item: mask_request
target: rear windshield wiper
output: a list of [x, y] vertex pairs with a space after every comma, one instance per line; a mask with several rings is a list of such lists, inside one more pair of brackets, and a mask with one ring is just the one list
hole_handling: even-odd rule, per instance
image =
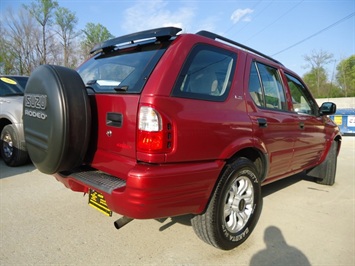
[[115, 90], [117, 92], [125, 92], [128, 90], [129, 86], [127, 85], [120, 85], [120, 83], [119, 81], [103, 80], [90, 80], [85, 84], [89, 86], [96, 84], [100, 86], [101, 87], [110, 86], [114, 85], [113, 90]]

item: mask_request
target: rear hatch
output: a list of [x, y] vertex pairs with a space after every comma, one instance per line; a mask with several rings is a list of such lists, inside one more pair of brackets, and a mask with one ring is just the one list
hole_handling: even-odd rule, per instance
[[170, 44], [176, 34], [181, 29], [173, 28], [164, 28], [156, 30], [143, 32], [131, 35], [124, 36], [106, 42], [95, 47], [92, 52], [97, 53], [77, 69], [87, 88], [92, 106], [93, 119], [92, 124], [91, 142], [89, 146], [88, 161], [94, 167], [116, 174], [112, 172], [115, 163], [136, 160], [137, 117], [139, 105], [140, 95], [147, 80], [158, 62]]

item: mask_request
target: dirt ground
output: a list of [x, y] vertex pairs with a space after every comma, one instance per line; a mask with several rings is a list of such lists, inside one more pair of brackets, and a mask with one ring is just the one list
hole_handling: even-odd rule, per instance
[[344, 136], [343, 145], [338, 161], [338, 167], [335, 185], [331, 187], [319, 185], [301, 175], [297, 175], [266, 186], [262, 188], [264, 203], [263, 210], [258, 225], [248, 240], [241, 246], [231, 251], [221, 251], [202, 242], [194, 233], [188, 216], [155, 220], [135, 220], [119, 230], [114, 229], [113, 222], [120, 216], [107, 217], [87, 204], [87, 196], [68, 190], [53, 177], [42, 174], [31, 164], [16, 168], [7, 167], [0, 159], [0, 265], [180, 265], [344, 265], [355, 266], [355, 260], [355, 180], [355, 137]]

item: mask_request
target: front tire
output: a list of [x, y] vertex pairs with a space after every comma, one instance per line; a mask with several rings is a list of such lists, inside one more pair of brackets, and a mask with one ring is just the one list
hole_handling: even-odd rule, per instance
[[248, 238], [255, 227], [260, 216], [262, 206], [262, 202], [260, 182], [258, 178], [258, 172], [252, 162], [245, 158], [239, 158], [232, 163], [228, 164], [218, 183], [207, 209], [203, 214], [195, 216], [191, 221], [193, 227], [196, 234], [205, 242], [223, 250], [229, 250], [234, 248], [241, 244]]
[[25, 164], [28, 160], [28, 154], [24, 146], [24, 142], [20, 140], [19, 135], [15, 127], [11, 123], [3, 128], [1, 135], [1, 155], [5, 163], [9, 166], [19, 166]]

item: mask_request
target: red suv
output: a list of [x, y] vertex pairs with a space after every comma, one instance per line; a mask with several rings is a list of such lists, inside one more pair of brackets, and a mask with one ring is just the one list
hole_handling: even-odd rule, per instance
[[256, 225], [262, 209], [261, 186], [288, 176], [304, 171], [317, 178], [318, 182], [329, 185], [334, 183], [341, 138], [338, 127], [326, 116], [335, 113], [336, 105], [328, 102], [319, 107], [301, 79], [277, 61], [257, 51], [236, 42], [210, 32], [202, 31], [195, 34], [178, 34], [182, 29], [170, 27], [140, 32], [116, 38], [99, 44], [91, 52], [93, 56], [75, 71], [64, 67], [49, 65], [40, 66], [31, 75], [25, 92], [24, 107], [24, 127], [27, 146], [31, 158], [37, 168], [44, 173], [55, 175], [56, 179], [72, 190], [89, 194], [89, 204], [109, 215], [115, 212], [124, 216], [115, 222], [117, 229], [132, 219], [148, 219], [193, 214], [192, 225], [198, 236], [207, 243], [222, 249], [232, 249], [246, 240]]

